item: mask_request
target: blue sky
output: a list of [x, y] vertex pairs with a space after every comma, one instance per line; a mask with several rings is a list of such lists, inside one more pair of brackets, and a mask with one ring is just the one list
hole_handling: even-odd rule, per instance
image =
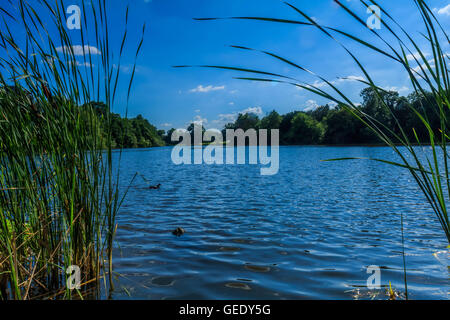
[[[278, 0], [131, 0], [130, 5], [130, 19], [128, 29], [130, 36], [122, 67], [125, 77], [130, 74], [143, 22], [147, 25], [145, 40], [138, 60], [134, 84], [129, 105], [129, 117], [141, 114], [160, 129], [185, 128], [192, 121], [201, 119], [207, 128], [221, 128], [225, 123], [233, 120], [239, 112], [253, 111], [261, 116], [274, 109], [283, 114], [291, 111], [309, 109], [328, 102], [306, 91], [288, 85], [241, 81], [232, 78], [245, 75], [231, 71], [197, 68], [175, 69], [171, 66], [190, 64], [194, 65], [209, 64], [253, 68], [287, 75], [312, 83], [317, 80], [280, 62], [258, 53], [229, 48], [228, 45], [240, 45], [273, 52], [289, 59], [333, 81], [356, 102], [360, 101], [359, 93], [363, 87], [358, 81], [338, 80], [339, 77], [359, 78], [362, 74], [355, 64], [338, 44], [311, 27], [240, 20], [194, 21], [193, 17], [258, 16], [300, 20], [304, 20], [299, 14]], [[374, 43], [379, 44], [368, 31], [362, 28], [331, 0], [291, 0], [292, 4], [302, 9], [321, 24], [340, 28]], [[350, 49], [356, 52], [381, 87], [396, 89], [406, 96], [411, 87], [406, 73], [390, 61], [348, 41], [344, 41]], [[421, 25], [419, 16], [412, 0], [379, 1], [421, 43]], [[119, 48], [124, 27], [123, 23], [127, 1], [119, 0], [108, 0], [114, 47]], [[450, 0], [429, 0], [428, 4], [436, 13], [447, 31], [450, 24]], [[126, 84], [122, 82], [115, 110], [123, 115], [125, 108]], [[345, 4], [358, 11], [361, 17], [369, 17], [358, 0], [341, 0]], [[68, 0], [66, 5], [79, 4], [81, 0]], [[74, 30], [69, 32], [75, 39], [78, 31]]]

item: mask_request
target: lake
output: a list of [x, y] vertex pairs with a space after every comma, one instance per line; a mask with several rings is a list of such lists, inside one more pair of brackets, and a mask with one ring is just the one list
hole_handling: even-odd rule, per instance
[[[118, 216], [117, 246], [114, 255], [114, 270], [120, 275], [113, 298], [120, 299], [386, 299], [385, 288], [389, 283], [402, 294], [404, 290], [400, 214], [404, 214], [405, 247], [409, 299], [448, 299], [450, 295], [450, 273], [446, 263], [435, 258], [432, 254], [446, 249], [447, 241], [432, 210], [406, 170], [376, 162], [363, 160], [324, 162], [320, 160], [344, 157], [370, 157], [396, 160], [391, 148], [377, 147], [280, 147], [280, 166], [278, 174], [271, 176], [260, 176], [260, 165], [174, 165], [171, 160], [171, 147], [129, 150], [123, 152], [121, 165], [122, 191], [126, 186], [137, 171], [150, 182], [138, 176], [131, 187]], [[380, 266], [382, 290], [367, 288], [367, 267], [371, 265]], [[186, 232], [181, 238], [171, 234], [178, 227], [184, 228]], [[161, 190], [149, 190], [148, 185], [162, 183]]]

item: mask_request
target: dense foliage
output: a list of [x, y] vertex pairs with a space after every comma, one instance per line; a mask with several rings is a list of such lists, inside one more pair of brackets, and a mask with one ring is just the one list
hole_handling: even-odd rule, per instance
[[[332, 107], [325, 105], [309, 111], [294, 111], [281, 115], [274, 110], [260, 119], [256, 114], [251, 113], [239, 114], [235, 122], [226, 124], [222, 130], [225, 137], [225, 129], [280, 129], [280, 145], [315, 145], [322, 144], [331, 145], [376, 144], [381, 143], [377, 135], [355, 117], [345, 108], [338, 106]], [[382, 123], [396, 134], [400, 135], [398, 124], [406, 130], [407, 137], [412, 141], [416, 141], [415, 133], [421, 142], [429, 142], [428, 130], [413, 110], [419, 110], [427, 116], [433, 130], [438, 134], [440, 126], [439, 114], [434, 111], [436, 107], [428, 95], [419, 95], [415, 93], [405, 97], [394, 91], [386, 91], [382, 93], [383, 102], [394, 112], [390, 113], [382, 104], [371, 88], [367, 88], [361, 91], [362, 104], [358, 108], [368, 116]], [[159, 130], [141, 115], [131, 119], [123, 118], [118, 114], [111, 113], [111, 140], [113, 148], [142, 148], [155, 147], [176, 144], [170, 140], [174, 128], [167, 131]], [[106, 115], [106, 105], [101, 102], [92, 102], [91, 105], [97, 114], [100, 124], [104, 123]], [[103, 137], [102, 141], [106, 144], [107, 138], [101, 124], [98, 134]], [[193, 134], [193, 123], [186, 129]]]
[[[119, 114], [111, 113], [111, 135], [113, 148], [144, 148], [162, 146], [166, 144], [163, 140], [164, 131], [159, 130], [140, 115], [134, 118], [129, 119], [127, 118], [122, 118]], [[100, 118], [105, 118], [106, 106], [100, 102], [93, 103], [93, 104]]]
[[[339, 145], [350, 144], [376, 144], [381, 143], [378, 136], [347, 110], [339, 105], [333, 108], [328, 105], [324, 105], [307, 112], [301, 111], [294, 111], [281, 116], [274, 110], [260, 120], [256, 114], [240, 114], [235, 122], [226, 125], [224, 129], [234, 129], [241, 128], [245, 130], [250, 128], [261, 129], [280, 129], [280, 145], [300, 145], [323, 144]], [[385, 104], [392, 110], [392, 114], [384, 107], [377, 96], [371, 88], [367, 88], [361, 91], [362, 103], [358, 108], [361, 112], [383, 124], [395, 134], [400, 135], [400, 126], [405, 130], [408, 137], [411, 141], [416, 141], [415, 133], [421, 142], [429, 142], [428, 130], [413, 109], [419, 110], [427, 116], [433, 130], [437, 135], [440, 127], [440, 118], [429, 92], [425, 95], [412, 94], [407, 97], [400, 96], [396, 91], [384, 91], [381, 96]], [[446, 119], [449, 119], [449, 112]]]

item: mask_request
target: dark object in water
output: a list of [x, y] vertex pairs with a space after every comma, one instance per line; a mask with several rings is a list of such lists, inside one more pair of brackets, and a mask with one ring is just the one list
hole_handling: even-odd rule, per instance
[[173, 231], [172, 234], [178, 237], [182, 236], [185, 232], [185, 230], [183, 228], [179, 227]]
[[150, 186], [149, 189], [155, 190], [160, 189], [161, 184], [159, 184], [155, 186]]

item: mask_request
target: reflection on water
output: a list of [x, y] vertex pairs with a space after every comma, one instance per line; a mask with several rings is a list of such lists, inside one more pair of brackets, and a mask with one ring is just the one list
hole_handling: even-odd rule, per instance
[[[119, 245], [114, 253], [114, 270], [121, 275], [113, 297], [117, 299], [367, 299], [386, 298], [384, 291], [367, 290], [367, 265], [381, 266], [381, 284], [386, 287], [391, 282], [393, 287], [401, 292], [403, 288], [403, 272], [400, 230], [400, 213], [405, 214], [405, 229], [409, 296], [414, 299], [448, 299], [450, 287], [449, 273], [446, 265], [439, 262], [432, 254], [444, 249], [447, 244], [436, 218], [406, 171], [383, 164], [365, 161], [321, 162], [320, 160], [343, 157], [378, 157], [395, 159], [390, 149], [358, 147], [280, 147], [280, 172], [273, 176], [260, 176], [260, 166], [240, 165], [207, 165], [175, 166], [170, 159], [171, 148], [124, 151], [121, 172], [124, 190], [135, 173], [139, 172], [153, 184], [162, 183], [161, 190], [148, 190], [146, 181], [138, 178], [132, 186], [120, 212], [117, 238]], [[179, 226], [185, 230], [184, 236], [178, 237], [171, 234]]]

